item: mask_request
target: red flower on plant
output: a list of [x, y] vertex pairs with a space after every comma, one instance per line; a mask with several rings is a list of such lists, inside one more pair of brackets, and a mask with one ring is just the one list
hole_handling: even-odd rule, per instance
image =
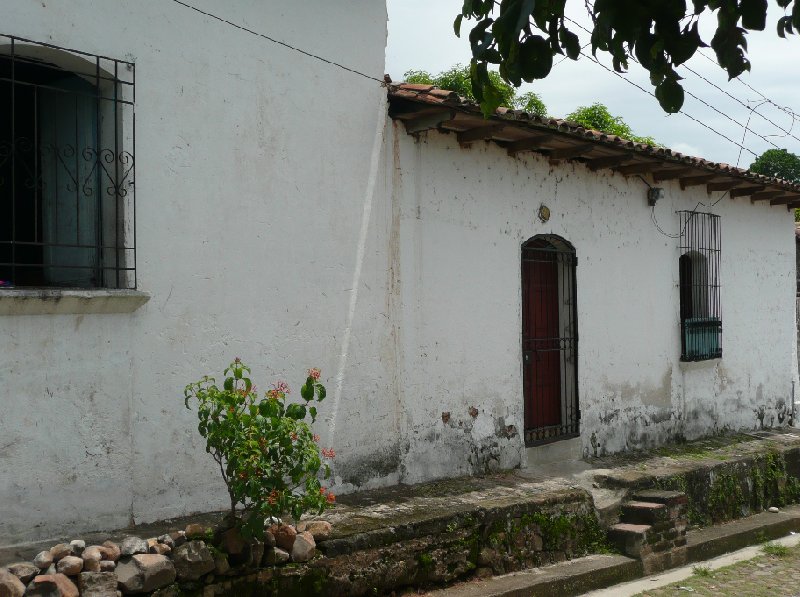
[[318, 434], [314, 434], [313, 437], [313, 441], [318, 443], [320, 440], [320, 435]]
[[267, 499], [268, 503], [271, 505], [275, 505], [280, 497], [280, 493], [276, 490], [272, 490], [269, 495]]
[[291, 391], [288, 385], [285, 381], [279, 381], [277, 384], [273, 384], [273, 388], [278, 392], [286, 395], [290, 395]]
[[332, 448], [323, 448], [321, 451], [322, 455], [326, 458], [330, 458], [331, 459], [335, 457], [335, 450]]
[[308, 377], [310, 377], [316, 381], [318, 381], [321, 375], [321, 370], [318, 368], [312, 368], [308, 370]]
[[234, 363], [239, 364], [241, 363], [241, 358], [237, 356], [234, 360]]
[[336, 499], [334, 494], [329, 492], [327, 495], [327, 502], [331, 504], [335, 503], [335, 499]]
[[296, 432], [292, 432], [290, 436], [291, 436], [292, 441], [296, 441], [298, 440], [298, 436]]

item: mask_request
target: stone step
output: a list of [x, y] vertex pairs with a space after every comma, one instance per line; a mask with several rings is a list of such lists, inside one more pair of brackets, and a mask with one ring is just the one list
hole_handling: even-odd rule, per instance
[[622, 523], [611, 526], [608, 532], [608, 538], [610, 543], [629, 556], [634, 557], [639, 557], [643, 549], [647, 547], [652, 526], [650, 525]]
[[663, 504], [669, 507], [688, 504], [688, 498], [685, 493], [678, 491], [652, 489], [648, 490], [642, 490], [634, 493], [631, 498], [632, 500], [646, 502]]
[[622, 505], [621, 510], [621, 522], [638, 525], [662, 525], [665, 523], [669, 526], [670, 513], [669, 509], [665, 504], [653, 502], [641, 501], [631, 501]]

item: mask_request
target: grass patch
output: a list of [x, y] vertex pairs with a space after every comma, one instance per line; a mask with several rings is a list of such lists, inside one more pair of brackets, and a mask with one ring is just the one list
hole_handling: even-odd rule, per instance
[[713, 576], [712, 570], [707, 566], [693, 566], [692, 570], [694, 575], [701, 577], [709, 577]]
[[783, 545], [771, 542], [762, 545], [762, 550], [765, 554], [781, 558], [786, 557], [790, 552], [789, 548]]

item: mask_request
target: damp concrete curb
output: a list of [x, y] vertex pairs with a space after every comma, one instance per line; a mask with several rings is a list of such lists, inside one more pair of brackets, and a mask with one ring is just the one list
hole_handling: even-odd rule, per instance
[[[461, 583], [444, 589], [428, 593], [429, 597], [569, 597], [582, 595], [588, 592], [643, 578], [641, 561], [619, 555], [593, 555], [546, 567], [527, 570], [506, 575]], [[720, 525], [689, 531], [687, 538], [688, 556], [690, 564], [700, 562], [747, 547], [785, 536], [793, 532], [800, 532], [800, 506], [794, 505], [775, 513], [766, 512]]]

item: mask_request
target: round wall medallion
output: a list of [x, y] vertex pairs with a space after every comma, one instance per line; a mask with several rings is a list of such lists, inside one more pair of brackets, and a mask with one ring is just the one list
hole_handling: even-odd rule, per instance
[[550, 218], [551, 214], [550, 209], [544, 205], [540, 205], [538, 212], [538, 216], [539, 220], [543, 223], [547, 222]]

